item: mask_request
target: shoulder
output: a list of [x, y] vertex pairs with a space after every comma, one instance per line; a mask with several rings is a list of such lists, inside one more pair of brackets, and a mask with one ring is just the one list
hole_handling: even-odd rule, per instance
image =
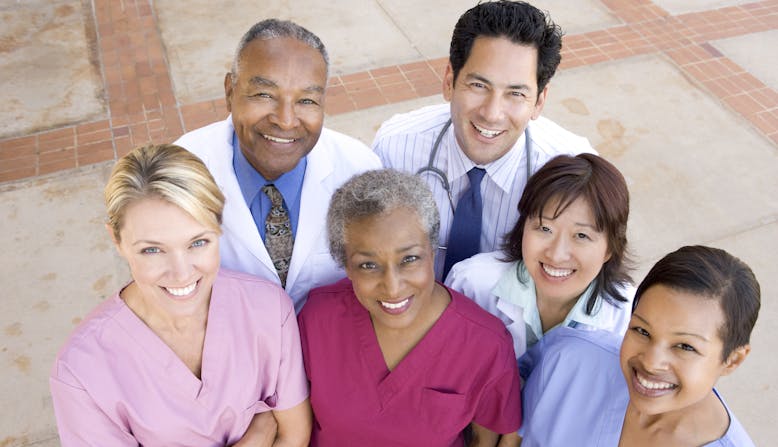
[[528, 123], [529, 135], [534, 147], [550, 158], [563, 154], [572, 155], [576, 155], [582, 153], [597, 153], [586, 138], [573, 133], [565, 129], [549, 119], [542, 116]]
[[58, 353], [52, 369], [51, 376], [67, 382], [69, 375], [77, 375], [80, 368], [90, 369], [103, 362], [108, 355], [105, 349], [104, 339], [107, 333], [109, 337], [118, 329], [114, 321], [118, 313], [128, 310], [119, 297], [117, 293], [100, 304], [76, 327]]
[[542, 351], [544, 359], [557, 357], [564, 358], [566, 364], [586, 364], [591, 362], [595, 359], [607, 359], [618, 358], [623, 336], [609, 331], [599, 330], [584, 331], [566, 327], [558, 327], [548, 332], [535, 347]]
[[461, 321], [461, 325], [467, 326], [468, 330], [481, 332], [479, 339], [482, 337], [492, 337], [508, 344], [512, 348], [512, 341], [511, 337], [502, 321], [482, 308], [473, 301], [458, 291], [448, 288], [452, 298], [451, 305], [452, 311]]
[[506, 271], [516, 264], [513, 262], [506, 262], [501, 259], [506, 255], [501, 251], [494, 251], [486, 253], [479, 253], [456, 264], [452, 267], [446, 279], [446, 284], [457, 290], [461, 290], [454, 285], [460, 284], [471, 285], [480, 285], [488, 287], [493, 287]]
[[748, 434], [745, 429], [736, 417], [717, 390], [714, 388], [714, 392], [724, 406], [728, 414], [730, 421], [729, 427], [723, 437], [709, 445], [713, 446], [732, 447], [753, 447], [755, 445]]
[[224, 268], [220, 268], [214, 283], [214, 294], [218, 294], [218, 296], [229, 296], [233, 299], [239, 299], [247, 305], [251, 307], [267, 308], [271, 303], [279, 305], [283, 310], [291, 306], [291, 300], [284, 290], [277, 284], [268, 280], [246, 273], [231, 270]]
[[439, 130], [442, 125], [450, 118], [450, 105], [447, 103], [443, 103], [424, 107], [408, 112], [394, 115], [382, 124], [376, 134], [373, 145], [375, 149], [383, 140], [410, 134], [419, 134]]
[[315, 288], [310, 291], [307, 299], [299, 315], [300, 321], [313, 320], [321, 322], [328, 316], [339, 315], [350, 307], [356, 299], [353, 294], [353, 288], [351, 283], [347, 277], [332, 284]]
[[340, 154], [346, 155], [350, 158], [343, 161], [350, 161], [354, 159], [361, 160], [377, 160], [376, 156], [368, 146], [359, 140], [350, 136], [328, 128], [323, 128], [315, 149]]
[[194, 153], [202, 158], [220, 147], [214, 145], [214, 141], [223, 141], [230, 145], [233, 132], [233, 127], [230, 115], [224, 120], [215, 122], [205, 126], [186, 133], [177, 139], [174, 143]]

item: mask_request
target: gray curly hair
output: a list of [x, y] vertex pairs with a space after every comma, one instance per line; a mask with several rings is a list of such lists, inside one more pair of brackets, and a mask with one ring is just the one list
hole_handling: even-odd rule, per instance
[[346, 261], [345, 238], [345, 227], [355, 220], [380, 214], [399, 208], [406, 208], [416, 213], [423, 228], [427, 233], [431, 246], [435, 249], [438, 244], [440, 223], [439, 214], [434, 198], [427, 185], [419, 177], [389, 169], [368, 171], [353, 177], [340, 187], [332, 196], [327, 217], [327, 224], [330, 252], [334, 260], [341, 266], [345, 266]]

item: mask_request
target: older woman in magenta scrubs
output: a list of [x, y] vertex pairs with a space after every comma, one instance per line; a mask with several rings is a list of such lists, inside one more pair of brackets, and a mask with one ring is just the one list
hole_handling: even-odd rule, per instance
[[519, 380], [511, 340], [502, 323], [460, 294], [434, 281], [434, 256], [439, 230], [438, 210], [426, 184], [416, 176], [385, 170], [367, 172], [348, 181], [333, 195], [328, 214], [328, 234], [332, 256], [345, 268], [348, 278], [335, 284], [312, 290], [299, 318], [306, 372], [310, 382], [315, 423], [312, 438], [312, 446], [463, 446], [466, 428], [473, 436], [468, 445], [495, 446], [498, 434], [512, 432], [520, 425]]
[[[507, 235], [503, 251], [480, 254], [456, 264], [447, 277], [445, 284], [473, 299], [482, 307], [503, 320], [512, 336], [517, 358], [555, 326], [566, 326], [582, 329], [601, 329], [620, 334], [624, 332], [629, 318], [629, 301], [633, 291], [625, 264], [627, 239], [626, 233], [629, 210], [629, 195], [625, 180], [618, 170], [603, 158], [590, 154], [574, 156], [559, 156], [549, 161], [530, 178], [518, 205], [520, 217], [512, 231]], [[522, 363], [522, 377], [530, 373], [524, 367], [527, 363]]]
[[527, 382], [524, 392], [525, 421], [521, 431], [523, 447], [583, 445], [593, 447], [637, 446], [641, 445], [664, 446], [754, 447], [753, 442], [714, 388], [719, 377], [730, 374], [740, 366], [750, 352], [749, 338], [760, 308], [760, 287], [752, 271], [740, 260], [720, 249], [698, 246], [682, 247], [666, 256], [653, 267], [636, 291], [630, 327], [623, 337], [600, 331], [577, 331], [561, 327], [535, 346], [543, 351], [540, 361]]
[[213, 446], [261, 444], [260, 413], [271, 411], [277, 423], [277, 436], [272, 431], [265, 445], [306, 446], [310, 435], [311, 419], [297, 325], [291, 300], [278, 286], [251, 276], [219, 269], [219, 235], [224, 198], [202, 162], [194, 155], [175, 145], [138, 147], [118, 162], [105, 189], [109, 231], [119, 253], [129, 264], [132, 281], [100, 305], [78, 326], [58, 355], [49, 380], [62, 446]]

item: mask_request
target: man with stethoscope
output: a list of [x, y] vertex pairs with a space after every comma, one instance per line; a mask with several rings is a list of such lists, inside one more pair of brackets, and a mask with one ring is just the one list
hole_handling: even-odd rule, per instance
[[561, 30], [540, 10], [524, 2], [499, 1], [479, 4], [461, 16], [454, 29], [443, 85], [443, 96], [450, 103], [430, 106], [392, 117], [381, 126], [372, 145], [386, 167], [416, 173], [425, 179], [433, 192], [441, 215], [440, 242], [435, 268], [436, 278], [443, 280], [452, 264], [477, 253], [497, 250], [501, 247], [504, 236], [518, 221], [517, 205], [528, 177], [547, 161], [559, 154], [596, 153], [587, 140], [568, 131], [540, 116], [548, 91], [548, 83], [560, 62]]

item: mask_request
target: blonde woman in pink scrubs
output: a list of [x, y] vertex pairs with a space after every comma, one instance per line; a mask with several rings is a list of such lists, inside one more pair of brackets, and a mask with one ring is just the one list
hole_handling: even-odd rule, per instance
[[[62, 446], [206, 446], [251, 445], [302, 446], [308, 444], [311, 428], [311, 414], [294, 309], [288, 295], [274, 283], [219, 268], [219, 238], [224, 198], [200, 159], [176, 145], [162, 145], [137, 148], [118, 162], [105, 189], [109, 232], [120, 255], [127, 261], [133, 279], [118, 292], [99, 305], [77, 328], [57, 356], [49, 381]], [[271, 411], [274, 418], [256, 416]]]

